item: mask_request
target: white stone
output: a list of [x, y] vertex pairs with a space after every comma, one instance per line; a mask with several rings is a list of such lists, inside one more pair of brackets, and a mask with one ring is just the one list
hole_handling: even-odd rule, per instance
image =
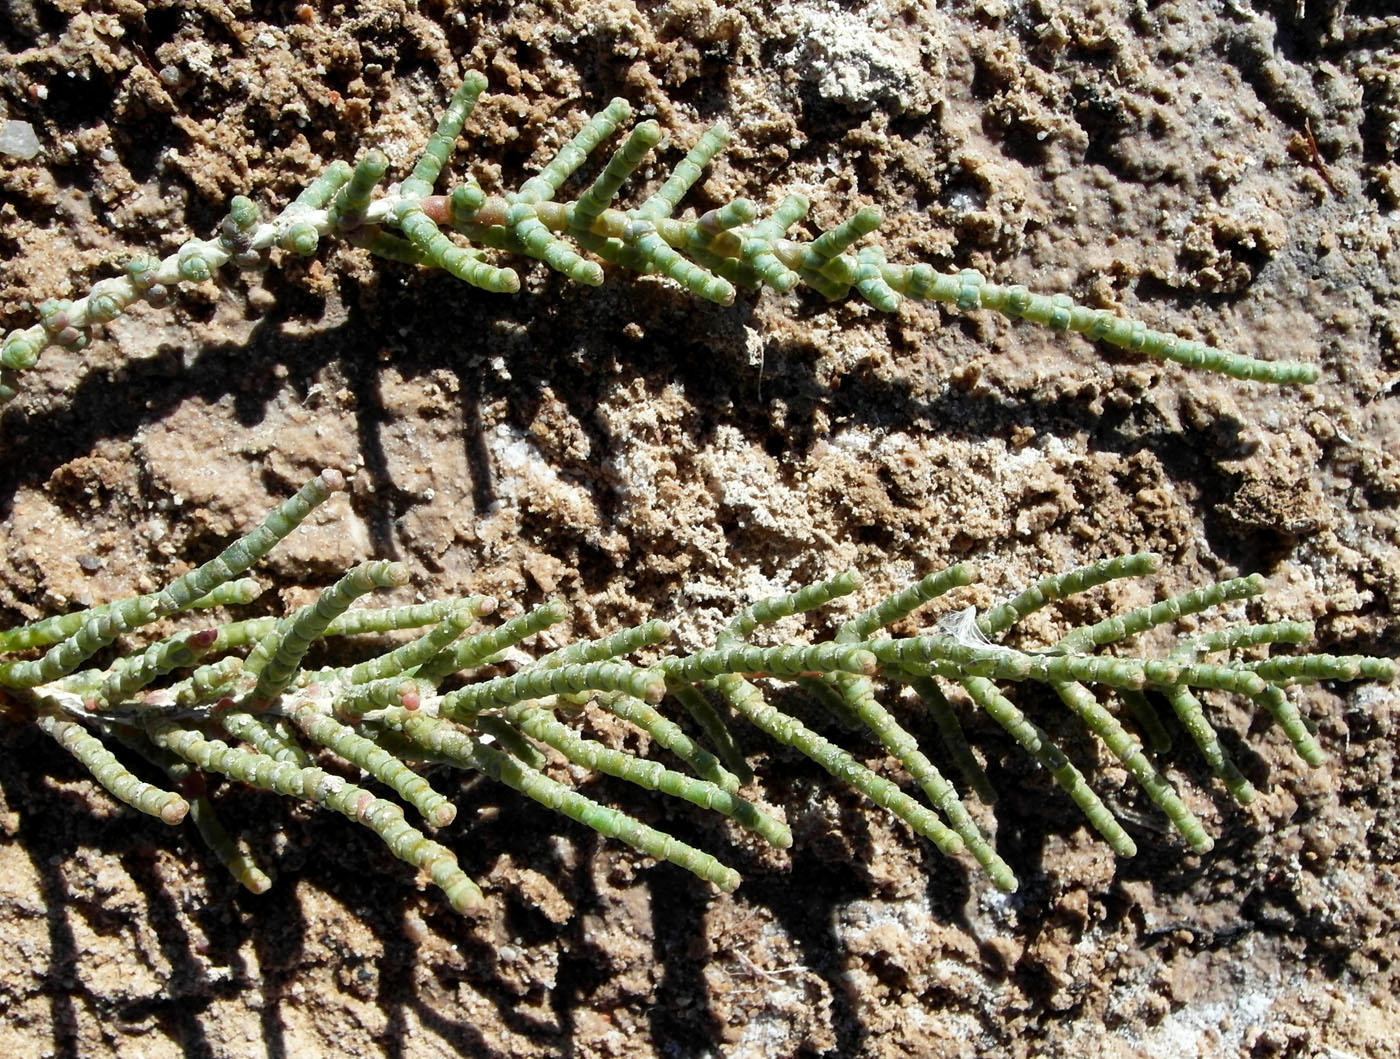
[[0, 155], [25, 160], [33, 159], [40, 152], [40, 143], [32, 126], [26, 122], [15, 120], [6, 120], [0, 127]]

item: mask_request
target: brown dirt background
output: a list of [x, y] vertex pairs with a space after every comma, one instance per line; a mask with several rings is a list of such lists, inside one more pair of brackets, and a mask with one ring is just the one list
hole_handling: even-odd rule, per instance
[[[981, 560], [989, 584], [959, 598], [980, 605], [1074, 562], [1147, 547], [1168, 558], [1159, 593], [1259, 569], [1272, 587], [1251, 618], [1310, 617], [1331, 649], [1394, 653], [1400, 623], [1400, 253], [1400, 23], [1382, 0], [1175, 2], [790, 3], [367, 4], [13, 0], [0, 24], [0, 115], [33, 123], [44, 149], [34, 161], [0, 163], [0, 323], [26, 326], [43, 297], [80, 294], [130, 253], [209, 233], [238, 191], [277, 209], [327, 163], [377, 143], [403, 173], [466, 67], [492, 79], [453, 166], [510, 187], [613, 94], [659, 119], [682, 148], [718, 118], [739, 134], [687, 205], [804, 191], [825, 226], [867, 202], [884, 208], [890, 259], [973, 267], [1253, 354], [1319, 362], [1322, 382], [1291, 392], [1190, 375], [997, 318], [908, 305], [897, 315], [770, 294], [722, 310], [630, 276], [589, 291], [528, 268], [525, 293], [497, 298], [342, 247], [121, 319], [82, 356], [51, 350], [0, 421], [0, 618], [10, 623], [148, 587], [207, 556], [322, 465], [355, 472], [355, 485], [264, 567], [293, 603], [361, 557], [404, 558], [424, 594], [488, 590], [522, 604], [563, 596], [582, 635], [660, 615], [695, 644], [745, 601], [854, 565], [877, 591], [957, 559]], [[1143, 853], [1119, 864], [996, 731], [972, 725], [1003, 799], [985, 818], [1023, 885], [1009, 900], [806, 763], [749, 739], [766, 796], [797, 833], [791, 857], [759, 850], [708, 820], [607, 788], [739, 866], [747, 882], [729, 899], [483, 782], [450, 780], [462, 812], [447, 839], [488, 893], [485, 912], [463, 920], [353, 826], [248, 791], [222, 790], [221, 811], [277, 866], [279, 885], [261, 899], [240, 892], [193, 837], [116, 807], [43, 735], [0, 722], [0, 1045], [11, 1056], [478, 1056], [1391, 1056], [1398, 1055], [1396, 691], [1369, 687], [1302, 695], [1331, 759], [1313, 774], [1240, 709], [1225, 715], [1266, 795], [1248, 811], [1232, 805], [1184, 752], [1172, 771], [1219, 840], [1210, 856], [1188, 857], [1092, 744], [1041, 710], [1132, 823]], [[1083, 621], [1114, 600], [1101, 594], [1070, 616]], [[1310, 128], [1331, 185], [1310, 162]]]

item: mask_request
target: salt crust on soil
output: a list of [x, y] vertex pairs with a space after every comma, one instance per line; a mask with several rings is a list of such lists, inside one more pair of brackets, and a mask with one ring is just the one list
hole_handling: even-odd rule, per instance
[[[908, 306], [896, 316], [771, 295], [718, 310], [645, 279], [580, 291], [533, 271], [521, 296], [495, 299], [343, 249], [118, 321], [82, 358], [53, 350], [2, 418], [0, 610], [13, 621], [150, 587], [213, 551], [321, 465], [355, 472], [355, 485], [277, 553], [267, 571], [296, 603], [345, 565], [376, 553], [406, 559], [423, 591], [569, 600], [579, 635], [657, 614], [694, 643], [745, 601], [853, 565], [877, 591], [955, 559], [981, 559], [991, 582], [959, 601], [979, 604], [1072, 562], [1148, 547], [1170, 560], [1159, 592], [1261, 569], [1271, 592], [1254, 618], [1313, 618], [1325, 644], [1394, 652], [1400, 591], [1400, 300], [1400, 27], [1383, 2], [1213, 3], [1029, 3], [717, 4], [712, 2], [446, 5], [251, 5], [220, 0], [18, 0], [0, 34], [0, 118], [31, 122], [42, 153], [0, 167], [0, 321], [27, 325], [43, 297], [79, 293], [134, 249], [163, 250], [211, 229], [235, 192], [277, 207], [323, 165], [374, 142], [400, 167], [413, 156], [464, 68], [484, 69], [493, 86], [466, 130], [485, 182], [514, 183], [606, 98], [623, 94], [685, 146], [721, 117], [738, 135], [690, 203], [804, 192], [824, 225], [867, 202], [884, 208], [890, 259], [970, 266], [1258, 355], [1318, 362], [1324, 380], [1301, 393], [1185, 375], [997, 319]], [[353, 828], [248, 792], [223, 791], [221, 812], [277, 863], [281, 884], [263, 899], [240, 893], [193, 838], [120, 810], [39, 734], [0, 725], [0, 1045], [15, 1056], [1015, 1056], [1385, 1056], [1397, 1053], [1396, 692], [1304, 695], [1331, 759], [1308, 775], [1273, 734], [1250, 735], [1269, 792], [1247, 811], [1229, 804], [1186, 757], [1174, 774], [1219, 841], [1210, 857], [1189, 857], [1143, 812], [1138, 860], [1119, 864], [994, 732], [974, 729], [1004, 795], [988, 824], [1024, 882], [1012, 899], [948, 863], [850, 792], [755, 741], [758, 771], [798, 837], [791, 859], [681, 814], [672, 821], [740, 866], [748, 882], [727, 899], [481, 783], [465, 785], [452, 844], [488, 894], [484, 913], [461, 920]], [[1101, 791], [1134, 809], [1124, 776], [1075, 739]]]

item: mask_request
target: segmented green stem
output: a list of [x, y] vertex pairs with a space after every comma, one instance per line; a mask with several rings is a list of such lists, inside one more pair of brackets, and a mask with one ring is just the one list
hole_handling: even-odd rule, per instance
[[346, 725], [309, 707], [303, 707], [294, 714], [293, 722], [314, 742], [329, 749], [345, 760], [365, 771], [398, 793], [401, 798], [416, 809], [422, 818], [433, 827], [444, 827], [455, 818], [456, 809], [446, 798], [434, 790], [426, 780], [373, 741]]
[[650, 702], [658, 702], [665, 691], [665, 682], [660, 673], [616, 662], [604, 661], [594, 663], [545, 668], [528, 668], [512, 676], [498, 678], [471, 685], [444, 696], [439, 705], [441, 715], [468, 723], [482, 710], [555, 695], [586, 691], [619, 691]]
[[592, 116], [582, 129], [564, 145], [539, 174], [527, 180], [512, 197], [514, 202], [533, 203], [552, 199], [562, 185], [603, 141], [614, 133], [620, 124], [631, 115], [631, 106], [624, 98], [613, 98], [605, 109]]
[[724, 765], [744, 784], [751, 782], [754, 777], [737, 742], [733, 729], [720, 715], [713, 704], [695, 687], [689, 683], [672, 682], [667, 688], [702, 730]]
[[266, 893], [273, 885], [273, 878], [261, 868], [244, 843], [231, 836], [220, 821], [211, 801], [204, 793], [204, 777], [188, 762], [151, 742], [144, 732], [128, 731], [118, 728], [113, 732], [118, 739], [164, 770], [174, 783], [185, 788], [187, 796], [193, 791], [202, 792], [189, 797], [188, 819], [192, 821], [204, 842], [240, 885], [254, 894]]
[[961, 682], [975, 703], [983, 709], [1017, 741], [1052, 777], [1071, 799], [1118, 856], [1129, 857], [1136, 855], [1137, 847], [1109, 810], [1089, 786], [1084, 776], [1038, 726], [1026, 719], [1023, 713], [1001, 694], [990, 680], [978, 677], [969, 677]]
[[732, 619], [718, 637], [720, 644], [731, 644], [747, 641], [758, 625], [771, 623], [799, 613], [804, 613], [825, 605], [833, 599], [847, 595], [859, 588], [861, 583], [860, 575], [853, 571], [846, 571], [830, 579], [812, 584], [793, 592], [763, 599], [747, 607]]
[[1096, 340], [1156, 359], [1175, 362], [1189, 368], [1207, 370], [1243, 380], [1285, 385], [1315, 382], [1320, 372], [1314, 364], [1263, 361], [1148, 328], [1142, 323], [1106, 310], [1092, 310], [1077, 304], [1065, 294], [1046, 296], [1032, 293], [1021, 285], [1003, 286], [988, 283], [980, 273], [969, 269], [950, 275], [939, 274], [928, 265], [886, 266], [882, 276], [892, 289], [908, 296], [950, 303], [965, 311], [981, 308], [993, 309], [1012, 319], [1028, 320], [1061, 331], [1070, 330]]
[[1241, 804], [1247, 805], [1255, 799], [1257, 793], [1253, 786], [1234, 764], [1219, 739], [1215, 730], [1206, 717], [1202, 705], [1188, 687], [1164, 689], [1164, 694], [1182, 724], [1201, 752], [1207, 765]]
[[83, 623], [75, 633], [52, 647], [38, 660], [0, 663], [0, 687], [31, 688], [50, 683], [73, 672], [96, 653], [109, 645], [130, 627], [126, 616], [135, 610], [133, 625], [144, 624], [154, 619], [154, 609], [147, 603], [139, 607], [117, 608], [102, 612]]
[[1082, 651], [1115, 642], [1158, 626], [1179, 620], [1186, 615], [1199, 613], [1228, 602], [1257, 596], [1265, 590], [1266, 582], [1260, 574], [1217, 583], [1119, 615], [1105, 619], [1093, 625], [1075, 629], [1061, 638], [1055, 647], [1070, 652]]
[[828, 674], [829, 678], [853, 711], [922, 788], [932, 805], [942, 814], [998, 888], [1007, 892], [1016, 891], [1017, 882], [1014, 872], [996, 852], [973, 820], [950, 783], [920, 750], [916, 741], [875, 698], [874, 687], [867, 678], [842, 674]]
[[1148, 748], [1155, 753], [1164, 753], [1171, 748], [1171, 739], [1158, 713], [1147, 696], [1139, 692], [1119, 688], [1118, 696], [1132, 718], [1136, 723]]
[[496, 628], [465, 638], [450, 650], [427, 662], [420, 668], [419, 675], [427, 679], [437, 679], [456, 672], [479, 666], [500, 652], [549, 627], [563, 621], [567, 613], [562, 603], [553, 600], [535, 608], [523, 615], [505, 622]]
[[1395, 663], [1388, 659], [1363, 656], [1310, 655], [1295, 655], [1277, 657], [1242, 664], [1252, 672], [1269, 683], [1313, 683], [1326, 680], [1346, 681], [1369, 680], [1388, 682], [1394, 680], [1396, 673]]
[[851, 272], [845, 282], [826, 274], [826, 270], [855, 242], [874, 231], [883, 222], [883, 216], [877, 208], [868, 206], [858, 211], [832, 229], [824, 233], [807, 245], [801, 253], [798, 271], [804, 281], [829, 299], [841, 298], [850, 290]]
[[389, 162], [387, 156], [380, 149], [374, 148], [366, 152], [357, 164], [350, 179], [337, 193], [330, 217], [330, 226], [344, 231], [358, 226], [371, 200], [372, 192], [386, 174]]
[[729, 817], [777, 848], [788, 848], [792, 841], [791, 833], [782, 823], [762, 812], [758, 807], [710, 782], [667, 769], [659, 763], [614, 750], [594, 741], [581, 738], [545, 710], [518, 705], [507, 709], [506, 718], [526, 734], [554, 748], [575, 764], [620, 778], [649, 790], [657, 790]]
[[798, 686], [829, 714], [833, 721], [847, 731], [856, 732], [865, 730], [865, 724], [851, 707], [842, 693], [829, 676], [824, 674], [820, 677], [798, 677], [797, 682]]
[[1234, 626], [1202, 635], [1187, 641], [1183, 648], [1189, 652], [1208, 653], [1278, 643], [1299, 644], [1311, 641], [1315, 634], [1313, 623], [1305, 621], [1282, 621], [1282, 622], [1242, 626]]
[[408, 571], [405, 564], [375, 560], [358, 565], [323, 592], [314, 604], [300, 609], [279, 625], [277, 629], [260, 643], [244, 665], [246, 671], [259, 677], [252, 696], [255, 701], [271, 701], [292, 683], [307, 651], [313, 642], [321, 637], [334, 619], [345, 612], [354, 600], [378, 588], [396, 587], [408, 583]]
[[1258, 692], [1250, 694], [1251, 699], [1268, 711], [1305, 763], [1311, 767], [1320, 767], [1325, 760], [1325, 756], [1294, 704], [1289, 701], [1282, 689], [1270, 684]]
[[752, 778], [751, 774], [743, 781], [721, 763], [720, 759], [690, 738], [681, 728], [659, 713], [653, 706], [627, 695], [613, 694], [597, 696], [596, 701], [607, 711], [645, 731], [652, 739], [682, 760], [699, 776], [731, 794], [736, 793], [743, 784]]
[[179, 824], [189, 810], [189, 804], [179, 795], [156, 787], [136, 777], [93, 735], [79, 722], [40, 712], [35, 719], [36, 724], [78, 760], [113, 797], [145, 814], [156, 817], [171, 825]]
[[231, 694], [242, 671], [242, 659], [231, 655], [214, 663], [196, 668], [188, 678], [171, 686], [168, 696], [178, 705], [186, 707], [213, 702]]
[[574, 643], [539, 657], [533, 665], [544, 667], [595, 662], [627, 655], [645, 647], [656, 645], [665, 641], [670, 636], [670, 627], [663, 621], [653, 619], [640, 625], [624, 629], [607, 637]]
[[472, 597], [444, 616], [430, 631], [392, 651], [350, 668], [347, 679], [353, 684], [364, 684], [404, 673], [425, 663], [446, 649], [482, 616], [494, 609], [495, 601], [484, 597]]
[[978, 579], [978, 570], [970, 564], [959, 564], [923, 578], [914, 584], [886, 598], [842, 625], [836, 637], [839, 642], [853, 642], [867, 639], [879, 630], [897, 622], [928, 602], [945, 594], [955, 588], [970, 585]]
[[836, 778], [858, 789], [878, 805], [892, 812], [920, 834], [929, 838], [944, 855], [954, 855], [965, 849], [962, 838], [938, 819], [935, 813], [906, 795], [894, 784], [866, 768], [847, 752], [804, 726], [796, 719], [777, 710], [765, 701], [758, 689], [740, 677], [726, 676], [716, 682], [727, 701], [757, 727], [779, 742], [797, 749]]
[[1114, 580], [1144, 576], [1157, 570], [1161, 559], [1149, 553], [1139, 553], [1104, 560], [1045, 578], [1017, 596], [984, 614], [977, 624], [984, 636], [994, 638], [1031, 613], [1053, 602]]
[[707, 129], [698, 142], [676, 166], [665, 182], [634, 211], [635, 216], [655, 221], [671, 215], [678, 206], [680, 201], [701, 176], [704, 169], [729, 141], [731, 135], [725, 127], [716, 125]]
[[574, 204], [569, 221], [570, 228], [590, 232], [604, 210], [608, 208], [624, 182], [638, 168], [648, 155], [663, 139], [662, 129], [655, 121], [648, 121], [634, 128], [622, 146], [611, 157], [604, 170]]
[[236, 578], [264, 556], [334, 492], [344, 488], [345, 482], [340, 472], [328, 469], [313, 478], [292, 497], [278, 505], [258, 528], [240, 538], [213, 559], [174, 581], [156, 595], [156, 610], [161, 616], [188, 608], [193, 601], [207, 595], [220, 585]]
[[771, 217], [759, 220], [750, 228], [748, 238], [741, 243], [740, 256], [763, 284], [783, 292], [791, 290], [801, 282], [800, 274], [787, 266], [774, 252], [775, 245], [791, 227], [803, 219], [809, 208], [809, 202], [804, 196], [794, 194], [786, 197]]
[[152, 741], [207, 771], [221, 773], [243, 783], [330, 808], [374, 831], [396, 857], [428, 873], [458, 912], [468, 911], [480, 902], [481, 891], [461, 870], [454, 854], [445, 847], [428, 838], [406, 821], [402, 808], [316, 766], [302, 767], [230, 746], [217, 739], [206, 739], [197, 732], [166, 725], [150, 731]]
[[[103, 614], [120, 613], [131, 628], [135, 617], [155, 605], [158, 593], [151, 594], [116, 601], [84, 610], [51, 617], [23, 626], [0, 632], [0, 652], [8, 653], [52, 645], [73, 635], [88, 621]], [[252, 602], [260, 595], [262, 586], [256, 580], [244, 578], [218, 585], [208, 594], [189, 603], [186, 609], [205, 609], [219, 606], [242, 605]]]
[[253, 894], [263, 894], [272, 888], [274, 878], [261, 868], [246, 845], [233, 837], [224, 827], [208, 797], [201, 795], [191, 800], [189, 816], [204, 842], [240, 885]]
[[152, 644], [140, 656], [126, 664], [119, 664], [103, 683], [97, 694], [98, 699], [109, 704], [119, 702], [173, 670], [192, 666], [213, 644], [217, 635], [216, 630], [205, 630]]
[[443, 270], [472, 286], [494, 293], [514, 293], [520, 289], [519, 275], [512, 269], [495, 267], [483, 261], [480, 252], [459, 246], [440, 231], [436, 223], [424, 213], [420, 203], [407, 198], [398, 207], [395, 216], [396, 222], [410, 242], [423, 256], [427, 263]]
[[656, 665], [669, 682], [698, 683], [729, 672], [788, 677], [809, 673], [840, 671], [859, 674], [872, 674], [876, 667], [876, 657], [861, 646], [836, 643], [827, 643], [813, 646], [785, 645], [770, 647], [736, 644], [700, 651], [684, 657], [664, 659]]
[[622, 842], [653, 858], [669, 861], [727, 892], [736, 890], [741, 880], [738, 872], [726, 866], [712, 856], [673, 837], [648, 826], [620, 811], [600, 804], [530, 768], [518, 760], [491, 747], [478, 744], [474, 752], [480, 768], [497, 781], [503, 782], [534, 800], [606, 836]]
[[1064, 703], [1097, 735], [1167, 817], [1195, 852], [1204, 853], [1213, 848], [1214, 843], [1200, 822], [1181, 800], [1172, 786], [1147, 758], [1140, 745], [1111, 713], [1100, 704], [1090, 690], [1077, 682], [1054, 683], [1055, 689]]
[[944, 693], [932, 679], [920, 676], [910, 678], [909, 683], [919, 697], [938, 729], [946, 750], [966, 782], [985, 805], [995, 804], [996, 792], [974, 754], [956, 714]]
[[467, 71], [428, 142], [409, 179], [404, 182], [403, 194], [418, 197], [429, 194], [447, 160], [452, 153], [463, 126], [487, 86], [487, 79], [477, 71]]
[[229, 736], [249, 744], [262, 754], [275, 761], [291, 763], [300, 766], [310, 765], [310, 760], [304, 749], [298, 744], [283, 718], [256, 716], [243, 710], [229, 710], [218, 715], [220, 725]]

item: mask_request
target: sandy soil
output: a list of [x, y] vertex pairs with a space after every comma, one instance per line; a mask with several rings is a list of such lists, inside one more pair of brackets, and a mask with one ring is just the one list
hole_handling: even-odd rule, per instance
[[[1134, 4], [1068, 2], [715, 4], [706, 0], [564, 4], [252, 4], [239, 0], [15, 0], [0, 28], [0, 115], [33, 124], [42, 154], [0, 164], [0, 324], [27, 325], [43, 297], [80, 294], [129, 254], [209, 233], [236, 192], [278, 209], [325, 164], [374, 144], [408, 164], [465, 68], [492, 79], [454, 165], [510, 187], [609, 97], [623, 94], [685, 147], [718, 118], [738, 134], [690, 204], [806, 192], [824, 225], [867, 203], [883, 208], [888, 255], [1061, 291], [1247, 353], [1319, 363], [1322, 382], [1290, 392], [1190, 375], [997, 318], [909, 306], [896, 315], [770, 294], [717, 309], [653, 281], [617, 276], [595, 291], [531, 270], [521, 295], [494, 297], [342, 247], [121, 319], [82, 356], [52, 350], [0, 419], [0, 620], [8, 623], [146, 588], [208, 555], [322, 465], [355, 473], [355, 485], [268, 564], [289, 602], [370, 554], [407, 560], [424, 594], [490, 591], [524, 605], [555, 594], [571, 603], [579, 635], [662, 615], [694, 643], [745, 601], [854, 565], [877, 590], [961, 558], [982, 561], [990, 584], [965, 596], [979, 604], [1076, 562], [1148, 547], [1170, 561], [1159, 592], [1258, 569], [1272, 586], [1252, 618], [1312, 618], [1330, 649], [1394, 653], [1400, 622], [1400, 255], [1400, 24], [1382, 0]], [[1374, 687], [1303, 695], [1331, 759], [1309, 774], [1275, 734], [1228, 716], [1267, 795], [1236, 808], [1186, 754], [1172, 771], [1219, 840], [1210, 856], [1188, 856], [1088, 741], [1044, 713], [1130, 818], [1144, 853], [1118, 863], [1059, 795], [983, 722], [972, 727], [1003, 797], [987, 820], [1023, 886], [1007, 899], [811, 766], [751, 739], [753, 761], [798, 838], [791, 857], [762, 851], [690, 813], [668, 821], [745, 872], [738, 894], [726, 898], [486, 783], [463, 784], [451, 844], [488, 894], [484, 913], [464, 920], [352, 826], [246, 791], [222, 790], [221, 812], [275, 863], [281, 881], [263, 898], [241, 893], [194, 837], [118, 808], [42, 734], [0, 722], [0, 1044], [13, 1056], [973, 1056], [1391, 1056], [1399, 1054], [1396, 691]]]

